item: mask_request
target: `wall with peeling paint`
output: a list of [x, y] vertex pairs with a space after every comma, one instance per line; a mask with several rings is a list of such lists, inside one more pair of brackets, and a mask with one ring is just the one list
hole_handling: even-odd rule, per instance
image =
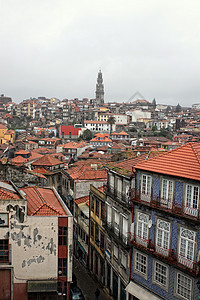
[[8, 200], [2, 201], [1, 199], [0, 206], [0, 212], [9, 212], [9, 227], [2, 227], [0, 231], [0, 239], [9, 238], [9, 243], [11, 246], [11, 263], [14, 267], [14, 283], [22, 283], [28, 280], [38, 279], [50, 279], [57, 278], [58, 244], [58, 217], [54, 216], [26, 216], [26, 200]]

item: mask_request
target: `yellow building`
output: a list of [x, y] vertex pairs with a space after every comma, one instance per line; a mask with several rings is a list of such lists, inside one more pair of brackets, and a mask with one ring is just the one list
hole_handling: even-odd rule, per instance
[[9, 142], [13, 143], [14, 142], [15, 132], [14, 130], [8, 130], [8, 129], [5, 125], [1, 124], [0, 125], [0, 143], [3, 144], [9, 144]]

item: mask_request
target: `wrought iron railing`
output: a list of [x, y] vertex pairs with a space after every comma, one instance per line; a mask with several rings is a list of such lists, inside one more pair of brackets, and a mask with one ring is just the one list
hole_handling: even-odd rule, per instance
[[200, 209], [198, 208], [189, 207], [181, 203], [174, 202], [173, 200], [165, 199], [161, 197], [157, 196], [148, 195], [142, 194], [139, 190], [133, 189], [131, 191], [130, 201], [136, 201], [158, 209], [174, 213], [175, 214], [183, 216], [187, 216], [189, 218], [196, 220], [200, 220]]
[[107, 230], [107, 232], [111, 234], [115, 239], [116, 240], [125, 247], [128, 247], [129, 249], [129, 232], [126, 237], [125, 235], [119, 232], [121, 231], [110, 223], [105, 223], [105, 227]]
[[113, 187], [112, 186], [108, 186], [106, 190], [107, 195], [111, 196], [110, 197], [115, 199], [122, 204], [127, 206], [130, 207], [132, 206], [132, 201], [130, 199], [129, 193], [127, 194], [124, 193], [119, 191]]
[[135, 234], [131, 233], [130, 236], [130, 243], [142, 249], [147, 251], [164, 260], [180, 267], [183, 269], [185, 269], [194, 274], [197, 275], [199, 274], [199, 262], [196, 261], [184, 256], [179, 253], [174, 251], [174, 249], [168, 249], [161, 246], [155, 243], [150, 239], [145, 239]]

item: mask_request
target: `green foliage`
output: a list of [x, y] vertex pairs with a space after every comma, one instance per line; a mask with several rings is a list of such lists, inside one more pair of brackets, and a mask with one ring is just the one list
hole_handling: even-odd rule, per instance
[[93, 136], [91, 131], [88, 129], [87, 129], [83, 132], [84, 133], [80, 135], [78, 139], [78, 141], [83, 140], [87, 140], [87, 141], [91, 140]]
[[153, 132], [157, 131], [157, 126], [153, 125], [155, 126], [152, 126], [152, 130]]

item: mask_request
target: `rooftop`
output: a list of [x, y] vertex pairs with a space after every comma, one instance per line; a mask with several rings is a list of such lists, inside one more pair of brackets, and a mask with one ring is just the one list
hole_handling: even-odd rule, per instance
[[60, 201], [52, 188], [44, 188], [32, 186], [31, 186], [21, 189], [25, 192], [27, 201], [27, 214], [32, 216], [35, 215], [39, 216], [66, 215], [66, 213], [61, 204]]
[[136, 169], [144, 170], [158, 173], [168, 175], [191, 179], [195, 180], [199, 180], [200, 168], [200, 143], [194, 143], [190, 142], [186, 144], [179, 147], [175, 149], [164, 153], [151, 159], [145, 160], [147, 161], [140, 162], [136, 165]]

